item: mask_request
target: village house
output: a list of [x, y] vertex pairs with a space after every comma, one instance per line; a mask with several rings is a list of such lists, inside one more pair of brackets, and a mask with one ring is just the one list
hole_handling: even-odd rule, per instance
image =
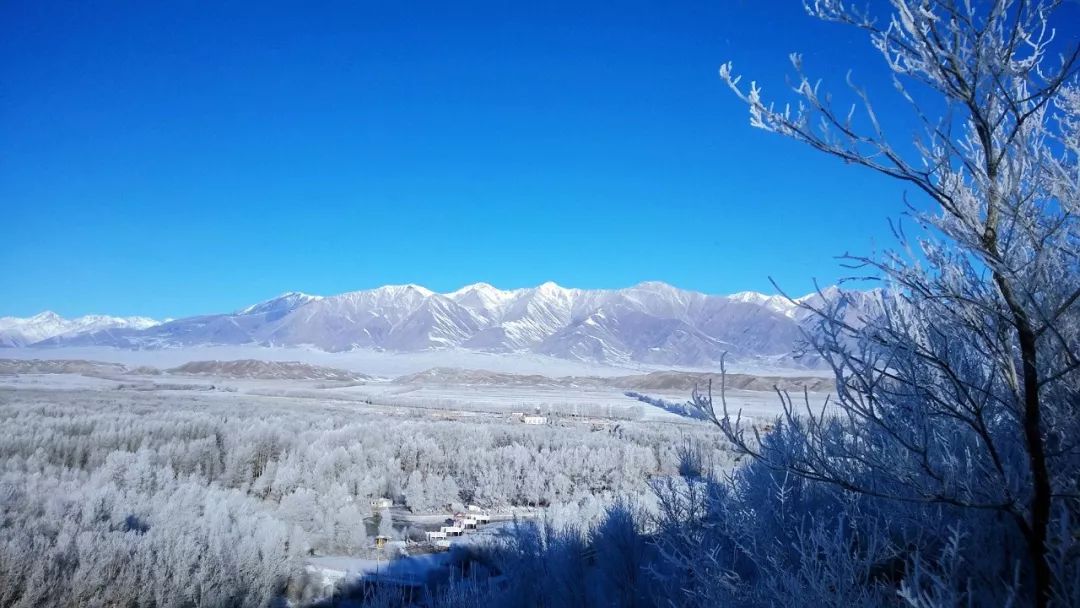
[[451, 526], [441, 526], [440, 531], [450, 537], [457, 536], [461, 536], [465, 530], [462, 527], [455, 525]]

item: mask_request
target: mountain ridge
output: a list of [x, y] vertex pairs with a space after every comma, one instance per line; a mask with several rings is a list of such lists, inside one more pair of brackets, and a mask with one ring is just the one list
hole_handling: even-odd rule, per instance
[[68, 319], [48, 310], [29, 317], [0, 317], [0, 347], [15, 347], [31, 345], [57, 336], [73, 336], [116, 328], [124, 328], [145, 329], [160, 324], [157, 320], [141, 316], [121, 317], [93, 314]]
[[162, 348], [198, 345], [304, 346], [331, 352], [370, 349], [404, 353], [445, 348], [462, 348], [486, 352], [530, 352], [568, 359], [599, 362], [698, 365], [716, 362], [725, 353], [734, 360], [791, 358], [808, 318], [800, 302], [818, 303], [840, 297], [851, 298], [850, 312], [856, 316], [872, 312], [880, 302], [880, 292], [840, 292], [831, 288], [792, 300], [783, 296], [746, 292], [726, 296], [683, 290], [661, 282], [651, 281], [620, 289], [582, 289], [562, 287], [552, 282], [530, 287], [503, 291], [486, 283], [475, 283], [441, 294], [415, 284], [391, 285], [322, 297], [292, 291], [229, 313], [181, 318], [144, 327], [116, 325], [88, 331], [53, 334], [31, 344], [36, 347], [75, 346], [110, 346], [122, 348]]

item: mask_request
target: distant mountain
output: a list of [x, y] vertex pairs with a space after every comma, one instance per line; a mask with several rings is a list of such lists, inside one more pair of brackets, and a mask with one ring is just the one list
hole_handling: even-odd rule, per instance
[[47, 333], [41, 339], [20, 342], [37, 346], [94, 345], [128, 348], [156, 348], [195, 345], [226, 345], [305, 346], [331, 351], [366, 349], [407, 352], [446, 348], [460, 348], [491, 352], [523, 351], [585, 361], [693, 366], [713, 364], [725, 353], [737, 360], [765, 359], [786, 364], [811, 315], [798, 304], [842, 304], [853, 319], [874, 310], [879, 296], [863, 292], [842, 292], [832, 288], [794, 300], [750, 292], [721, 297], [683, 290], [658, 282], [646, 282], [626, 289], [604, 290], [569, 289], [549, 282], [533, 288], [502, 290], [481, 282], [449, 293], [437, 293], [417, 285], [395, 285], [325, 297], [292, 292], [230, 313], [185, 318], [143, 327], [113, 325], [94, 331]]
[[75, 335], [59, 335], [37, 342], [34, 346], [111, 346], [123, 348], [156, 348], [184, 346], [243, 344], [256, 343], [254, 336], [264, 329], [282, 321], [294, 311], [306, 305], [322, 300], [322, 298], [296, 292], [290, 292], [274, 298], [230, 313], [179, 318], [145, 328], [125, 327], [113, 327], [100, 331]]
[[0, 346], [15, 347], [33, 344], [53, 338], [69, 338], [111, 329], [127, 329], [142, 330], [158, 325], [158, 321], [143, 317], [115, 317], [100, 315], [89, 315], [71, 319], [66, 319], [49, 310], [28, 318], [0, 317]]
[[298, 292], [288, 292], [273, 299], [249, 306], [238, 311], [236, 314], [241, 315], [250, 315], [263, 314], [272, 317], [276, 315], [279, 318], [296, 308], [304, 304], [322, 299], [322, 296], [316, 296]]
[[861, 291], [851, 290], [842, 290], [834, 285], [820, 291], [795, 299], [796, 305], [791, 313], [792, 317], [803, 324], [810, 322], [816, 317], [814, 311], [836, 310], [839, 316], [851, 325], [858, 326], [861, 318], [865, 316], [868, 312], [880, 310], [882, 305], [882, 290]]

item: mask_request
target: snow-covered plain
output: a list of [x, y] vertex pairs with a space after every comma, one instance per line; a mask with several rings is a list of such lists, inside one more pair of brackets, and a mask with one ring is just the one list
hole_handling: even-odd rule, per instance
[[[248, 396], [281, 398], [294, 407], [339, 405], [380, 410], [424, 411], [458, 417], [465, 423], [471, 415], [504, 415], [517, 412], [557, 417], [578, 417], [607, 420], [646, 420], [688, 424], [688, 419], [625, 395], [625, 391], [615, 388], [542, 387], [518, 386], [418, 386], [385, 381], [358, 383], [294, 380], [246, 379], [207, 376], [131, 375], [100, 377], [77, 374], [17, 374], [0, 376], [0, 389], [18, 390], [23, 389], [123, 391], [135, 391], [159, 394], [198, 391], [218, 400], [233, 400]], [[780, 413], [780, 400], [771, 391], [728, 390], [728, 403], [732, 412], [741, 411], [744, 417], [767, 421]], [[684, 391], [649, 391], [648, 396], [674, 403], [686, 402], [689, 396]], [[811, 393], [812, 403], [820, 404], [826, 395]]]
[[97, 389], [102, 390], [115, 389], [120, 385], [118, 381], [106, 378], [76, 374], [19, 374], [15, 375], [0, 375], [0, 388], [15, 389], [26, 389], [33, 388], [55, 390]]
[[[146, 391], [211, 390], [223, 397], [243, 394], [280, 397], [313, 402], [337, 401], [393, 408], [436, 410], [460, 414], [516, 412], [624, 420], [646, 419], [685, 423], [685, 418], [627, 396], [625, 388], [598, 386], [560, 386], [538, 381], [537, 385], [478, 384], [450, 381], [431, 384], [394, 381], [404, 375], [428, 370], [437, 365], [458, 364], [461, 369], [478, 369], [516, 374], [533, 374], [541, 380], [567, 376], [609, 378], [651, 371], [647, 369], [607, 366], [527, 354], [486, 354], [469, 351], [439, 351], [403, 354], [372, 351], [329, 353], [313, 349], [246, 347], [196, 347], [140, 351], [98, 347], [67, 347], [48, 351], [48, 355], [61, 355], [65, 359], [123, 364], [133, 371], [122, 372], [103, 366], [101, 373], [70, 374], [0, 374], [0, 388], [111, 389], [121, 388]], [[186, 374], [164, 371], [194, 361], [229, 361], [248, 356], [273, 361], [299, 361], [366, 374], [374, 379], [360, 382], [246, 378]], [[729, 409], [752, 419], [767, 420], [780, 414], [780, 400], [774, 392], [766, 390], [728, 390]], [[674, 404], [688, 401], [691, 391], [666, 389], [636, 391]], [[2, 354], [25, 360], [35, 359], [46, 353], [36, 349], [5, 349]], [[811, 393], [812, 404], [821, 404], [826, 395]], [[771, 370], [776, 375], [797, 373], [790, 370]]]
[[[47, 348], [6, 348], [0, 351], [0, 359], [67, 359], [111, 362], [134, 366], [175, 367], [194, 361], [251, 359], [270, 361], [295, 361], [357, 372], [378, 377], [391, 378], [439, 367], [470, 369], [551, 376], [615, 376], [671, 369], [718, 372], [718, 366], [686, 366], [652, 365], [629, 362], [616, 364], [573, 360], [526, 352], [494, 353], [463, 349], [446, 349], [415, 352], [393, 352], [368, 349], [358, 349], [342, 352], [329, 352], [315, 348], [243, 346], [193, 346], [142, 350], [101, 346], [68, 346]], [[764, 361], [731, 363], [728, 372], [781, 376], [828, 376], [828, 372], [820, 369], [796, 369], [781, 364], [771, 365]]]

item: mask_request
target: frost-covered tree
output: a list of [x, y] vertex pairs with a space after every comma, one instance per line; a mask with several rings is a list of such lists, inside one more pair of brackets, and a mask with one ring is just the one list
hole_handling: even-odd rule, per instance
[[[803, 303], [817, 321], [808, 343], [834, 369], [838, 393], [828, 408], [800, 407], [788, 396], [777, 442], [767, 449], [707, 396], [697, 402], [738, 446], [768, 468], [857, 497], [851, 509], [876, 512], [875, 533], [891, 544], [902, 574], [902, 596], [915, 606], [989, 602], [1069, 606], [1078, 604], [1078, 524], [1080, 517], [1080, 237], [1080, 91], [1075, 73], [1079, 49], [1076, 24], [1059, 22], [1055, 0], [971, 2], [956, 0], [891, 0], [862, 8], [837, 0], [807, 1], [811, 15], [864, 30], [892, 73], [892, 81], [920, 127], [911, 146], [890, 140], [867, 92], [848, 79], [853, 104], [844, 106], [803, 73], [802, 57], [793, 54], [795, 103], [772, 105], [755, 82], [744, 88], [730, 63], [721, 67], [721, 76], [748, 105], [752, 126], [791, 137], [827, 154], [900, 180], [932, 203], [930, 211], [911, 210], [920, 228], [916, 239], [897, 229], [901, 249], [880, 257], [849, 257], [851, 265], [883, 281], [881, 305], [853, 319], [845, 295], [823, 294], [817, 303]], [[868, 543], [869, 527], [860, 536], [838, 535], [836, 543]], [[904, 528], [921, 520], [921, 530]]]
[[425, 481], [421, 471], [417, 469], [412, 471], [404, 488], [403, 493], [406, 505], [411, 509], [418, 512], [427, 507], [428, 503], [427, 489]]
[[391, 537], [391, 538], [395, 536], [395, 532], [393, 525], [392, 512], [388, 509], [381, 509], [378, 515], [378, 534], [382, 536]]
[[596, 558], [596, 569], [599, 580], [596, 586], [605, 592], [594, 604], [602, 604], [606, 598], [614, 605], [630, 608], [652, 604], [641, 591], [649, 586], [644, 584], [648, 576], [646, 568], [650, 557], [646, 538], [640, 532], [640, 523], [644, 518], [635, 512], [634, 506], [625, 502], [616, 502], [608, 510], [602, 522], [591, 531], [589, 541]]

